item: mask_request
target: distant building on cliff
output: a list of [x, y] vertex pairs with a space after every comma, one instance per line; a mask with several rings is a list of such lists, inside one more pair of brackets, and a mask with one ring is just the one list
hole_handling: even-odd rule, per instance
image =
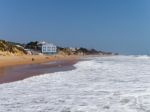
[[42, 43], [41, 50], [43, 54], [56, 54], [57, 52], [57, 46], [53, 44], [48, 43], [44, 43], [43, 45]]

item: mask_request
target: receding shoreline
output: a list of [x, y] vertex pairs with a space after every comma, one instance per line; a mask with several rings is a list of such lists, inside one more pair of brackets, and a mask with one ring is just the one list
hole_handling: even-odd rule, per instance
[[0, 84], [5, 83], [13, 82], [15, 81], [22, 80], [26, 78], [34, 76], [43, 74], [56, 72], [59, 71], [63, 71], [70, 70], [74, 69], [73, 64], [74, 64], [80, 60], [79, 56], [13, 56], [15, 57], [11, 56], [12, 57], [7, 56], [9, 57], [0, 57]]

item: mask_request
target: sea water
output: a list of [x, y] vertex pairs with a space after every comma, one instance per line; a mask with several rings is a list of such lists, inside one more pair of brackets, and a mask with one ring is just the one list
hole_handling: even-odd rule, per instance
[[150, 112], [150, 57], [146, 56], [112, 56], [110, 57], [95, 57], [89, 58], [83, 61], [81, 61], [74, 65], [76, 69], [69, 71], [59, 72], [47, 74], [30, 78], [24, 80], [6, 84], [0, 84], [0, 112]]

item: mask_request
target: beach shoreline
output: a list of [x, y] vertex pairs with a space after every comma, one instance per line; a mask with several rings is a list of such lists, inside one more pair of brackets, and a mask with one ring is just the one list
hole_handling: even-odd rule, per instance
[[41, 55], [25, 55], [21, 56], [0, 56], [0, 68], [5, 68], [15, 66], [26, 65], [33, 64], [37, 64], [44, 63], [52, 61], [65, 60], [72, 60], [76, 59], [75, 60], [80, 58], [80, 56], [73, 55], [69, 56], [65, 55], [66, 56], [61, 55], [57, 55], [51, 56], [45, 55], [39, 56]]
[[[22, 56], [0, 57], [0, 84], [12, 82], [22, 80], [26, 78], [28, 78], [34, 76], [41, 75], [43, 74], [56, 72], [61, 71], [65, 71], [74, 69], [76, 69], [72, 66], [80, 60], [80, 57], [78, 56], [74, 56], [74, 55], [72, 56]], [[19, 61], [15, 60], [18, 59]]]

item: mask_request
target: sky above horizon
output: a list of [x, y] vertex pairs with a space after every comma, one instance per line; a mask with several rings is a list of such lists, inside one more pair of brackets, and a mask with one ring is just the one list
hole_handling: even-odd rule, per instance
[[123, 54], [150, 54], [150, 0], [0, 0], [0, 39], [10, 40], [8, 41], [22, 42], [22, 43], [36, 40], [41, 41], [46, 41], [54, 43], [57, 45], [64, 46], [81, 47], [94, 48], [100, 50], [116, 52]]

